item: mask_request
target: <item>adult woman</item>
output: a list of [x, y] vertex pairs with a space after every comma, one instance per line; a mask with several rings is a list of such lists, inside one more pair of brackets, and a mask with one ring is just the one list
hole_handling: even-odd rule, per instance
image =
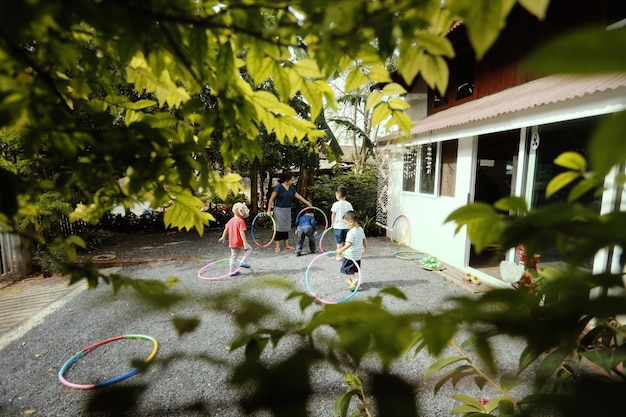
[[294, 174], [290, 172], [285, 172], [280, 176], [279, 183], [274, 188], [269, 200], [267, 208], [267, 212], [273, 216], [276, 223], [275, 248], [275, 252], [280, 252], [280, 241], [284, 239], [284, 248], [288, 250], [296, 249], [289, 245], [288, 239], [292, 224], [291, 215], [291, 208], [294, 197], [303, 202], [307, 207], [312, 205], [298, 193], [293, 185], [295, 178]]

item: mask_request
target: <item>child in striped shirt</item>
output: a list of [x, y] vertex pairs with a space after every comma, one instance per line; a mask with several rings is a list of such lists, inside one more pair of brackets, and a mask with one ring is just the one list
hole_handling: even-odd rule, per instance
[[[367, 249], [367, 242], [363, 228], [359, 226], [357, 216], [354, 211], [349, 211], [344, 214], [343, 219], [349, 228], [345, 241], [341, 247], [336, 251], [338, 255], [344, 256], [341, 266], [340, 273], [348, 275], [346, 282], [350, 290], [354, 290], [358, 282], [358, 278], [356, 274], [358, 273], [357, 264], [360, 268], [362, 255]], [[359, 285], [359, 290], [362, 289]]]

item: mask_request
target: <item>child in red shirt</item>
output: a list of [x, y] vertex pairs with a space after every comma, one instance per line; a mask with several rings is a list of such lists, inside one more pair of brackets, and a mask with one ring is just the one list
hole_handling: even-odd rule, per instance
[[[241, 273], [237, 270], [241, 267], [250, 268], [250, 265], [246, 262], [252, 251], [252, 247], [247, 243], [246, 234], [247, 228], [244, 219], [249, 216], [249, 210], [245, 203], [239, 202], [233, 205], [232, 210], [234, 217], [229, 220], [226, 225], [222, 235], [219, 239], [219, 242], [224, 243], [227, 234], [229, 237], [229, 247], [231, 250], [230, 265], [231, 276], [236, 276]], [[238, 257], [242, 248], [245, 251], [241, 261], [238, 261]]]

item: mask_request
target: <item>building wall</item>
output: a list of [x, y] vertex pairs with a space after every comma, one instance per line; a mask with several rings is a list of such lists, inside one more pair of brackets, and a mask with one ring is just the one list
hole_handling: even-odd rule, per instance
[[[457, 171], [454, 197], [443, 196], [439, 197], [426, 196], [402, 191], [403, 165], [403, 148], [394, 148], [394, 156], [390, 165], [389, 196], [389, 228], [398, 216], [403, 215], [409, 219], [410, 229], [410, 240], [405, 241], [403, 246], [413, 250], [420, 251], [436, 257], [448, 264], [461, 269], [464, 265], [465, 254], [468, 248], [467, 235], [464, 229], [455, 235], [455, 223], [445, 223], [446, 218], [456, 209], [465, 206], [468, 201], [471, 190], [472, 179], [469, 173], [473, 172], [473, 137], [460, 139], [457, 158]], [[392, 230], [388, 230], [388, 236], [392, 237]]]

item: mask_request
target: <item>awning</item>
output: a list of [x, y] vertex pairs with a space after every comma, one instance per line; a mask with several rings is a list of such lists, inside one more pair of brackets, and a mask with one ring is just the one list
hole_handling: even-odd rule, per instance
[[555, 75], [539, 79], [475, 100], [444, 110], [414, 122], [411, 132], [411, 137], [402, 137], [396, 132], [377, 140], [377, 146], [385, 146], [398, 142], [405, 144], [429, 142], [434, 142], [557, 122], [621, 111], [626, 109], [626, 72], [618, 74], [603, 74], [588, 76], [575, 76]]

